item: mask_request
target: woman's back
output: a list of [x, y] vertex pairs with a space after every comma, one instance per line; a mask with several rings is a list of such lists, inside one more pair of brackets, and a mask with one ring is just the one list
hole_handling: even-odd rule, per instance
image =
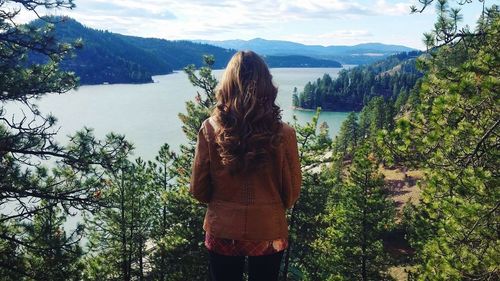
[[271, 74], [263, 59], [253, 52], [236, 52], [227, 66], [216, 94], [217, 103], [211, 117], [204, 121], [199, 131], [192, 171], [190, 192], [200, 201], [208, 204], [203, 227], [206, 232], [205, 244], [209, 250], [210, 264], [210, 280], [242, 280], [245, 256], [249, 256], [249, 280], [277, 280], [281, 257], [288, 244], [288, 229], [285, 210], [293, 205], [299, 196], [301, 181], [301, 175], [295, 130], [281, 121], [281, 110], [275, 103], [278, 89], [273, 84]]
[[218, 152], [218, 146], [215, 140], [218, 125], [213, 117], [205, 121], [200, 130], [191, 184], [191, 191], [198, 200], [208, 203], [208, 209], [205, 219], [204, 228], [207, 232], [222, 238], [252, 240], [273, 239], [287, 237], [287, 223], [284, 213], [297, 199], [300, 188], [300, 167], [297, 155], [297, 143], [294, 129], [285, 123], [282, 124], [280, 144], [266, 162], [260, 164], [257, 169], [247, 171], [233, 172], [225, 167]]

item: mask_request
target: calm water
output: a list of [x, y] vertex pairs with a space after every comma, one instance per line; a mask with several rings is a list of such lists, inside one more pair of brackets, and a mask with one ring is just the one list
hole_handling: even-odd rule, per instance
[[[197, 89], [192, 86], [183, 72], [177, 72], [173, 74], [153, 77], [157, 83], [134, 85], [125, 84], [109, 85], [83, 86], [78, 89], [65, 94], [51, 94], [44, 97], [38, 102], [41, 112], [46, 113], [51, 113], [58, 118], [59, 133], [57, 138], [60, 143], [66, 143], [68, 134], [72, 134], [85, 126], [94, 128], [97, 136], [102, 137], [107, 133], [111, 131], [125, 135], [136, 147], [135, 156], [140, 156], [146, 159], [153, 159], [160, 147], [165, 143], [169, 143], [172, 148], [177, 149], [180, 144], [186, 142], [178, 116], [178, 112], [185, 112], [185, 102], [194, 98]], [[326, 68], [279, 68], [271, 70], [275, 84], [279, 87], [278, 104], [283, 110], [283, 120], [292, 122], [292, 116], [296, 115], [301, 124], [312, 119], [313, 112], [298, 111], [292, 109], [292, 93], [295, 86], [300, 91], [307, 82], [314, 80], [326, 73], [336, 76], [340, 69]], [[337, 133], [343, 120], [348, 114], [344, 112], [322, 112], [320, 122], [327, 121], [332, 135]], [[220, 78], [223, 70], [215, 70], [215, 75]]]
[[[126, 84], [110, 85], [83, 86], [78, 89], [62, 95], [56, 94], [46, 95], [37, 102], [42, 113], [51, 113], [58, 118], [59, 131], [56, 139], [63, 144], [67, 142], [67, 135], [72, 134], [86, 126], [94, 129], [97, 136], [101, 138], [111, 131], [125, 135], [128, 140], [134, 143], [136, 156], [140, 156], [145, 159], [153, 159], [161, 146], [165, 143], [169, 143], [172, 148], [177, 149], [179, 145], [186, 142], [178, 116], [178, 112], [185, 112], [185, 102], [194, 98], [197, 89], [192, 86], [183, 72], [177, 72], [173, 74], [153, 77], [158, 83], [135, 85]], [[300, 91], [307, 82], [315, 80], [326, 72], [335, 78], [340, 69], [326, 68], [280, 68], [271, 70], [275, 83], [279, 89], [277, 102], [283, 110], [283, 120], [292, 122], [292, 118], [295, 114], [301, 124], [311, 120], [314, 112], [292, 110], [292, 94], [295, 86]], [[341, 124], [348, 114], [344, 112], [322, 112], [320, 118], [320, 122], [326, 121], [330, 128], [330, 135], [336, 135]], [[6, 104], [7, 119], [14, 115], [19, 118], [20, 105], [15, 103]], [[70, 216], [65, 224], [66, 229], [73, 229], [81, 219], [79, 212], [76, 216]], [[219, 79], [222, 74], [222, 70], [215, 70], [215, 74]], [[7, 209], [0, 210], [0, 213], [8, 214], [10, 209], [7, 205]]]

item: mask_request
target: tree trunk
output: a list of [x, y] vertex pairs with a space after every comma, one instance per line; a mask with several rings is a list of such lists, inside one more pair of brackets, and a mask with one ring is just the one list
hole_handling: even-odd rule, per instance
[[[165, 281], [166, 279], [166, 265], [165, 267], [166, 259], [166, 253], [164, 248], [163, 246], [160, 250], [160, 281]], [[163, 205], [162, 216], [162, 226], [161, 233], [162, 237], [166, 236], [167, 220], [167, 209], [166, 204]], [[165, 162], [163, 165], [164, 176], [163, 183], [165, 193], [168, 189], [168, 183], [167, 166]]]
[[127, 264], [127, 240], [126, 236], [125, 213], [125, 194], [124, 185], [123, 168], [121, 168], [120, 189], [120, 199], [121, 231], [121, 237], [122, 251], [121, 255], [122, 261], [122, 277], [124, 281], [129, 281], [127, 269], [128, 269]]
[[139, 261], [140, 273], [139, 280], [142, 281], [144, 280], [144, 273], [143, 256], [143, 242], [142, 235], [141, 233], [139, 240]]
[[365, 175], [365, 180], [363, 186], [363, 190], [362, 221], [362, 243], [361, 247], [362, 253], [362, 279], [363, 281], [367, 281], [368, 280], [367, 273], [367, 259], [366, 254], [367, 242], [366, 231], [367, 233], [366, 224], [367, 198], [365, 198], [369, 195], [367, 193], [368, 175]]
[[130, 211], [131, 209], [131, 216], [129, 232], [129, 241], [128, 262], [128, 266], [129, 280], [131, 280], [132, 271], [133, 255], [134, 251], [136, 250], [135, 245], [136, 242], [134, 238], [134, 222], [136, 218], [136, 215], [134, 211], [134, 199], [133, 199], [129, 202], [131, 202]]

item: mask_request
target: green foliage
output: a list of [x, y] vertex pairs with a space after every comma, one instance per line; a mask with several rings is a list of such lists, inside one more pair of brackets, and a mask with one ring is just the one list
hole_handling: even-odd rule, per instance
[[381, 97], [374, 97], [366, 104], [358, 115], [352, 111], [343, 123], [338, 134], [335, 138], [333, 146], [333, 153], [339, 162], [338, 165], [341, 170], [343, 165], [342, 160], [350, 160], [359, 146], [365, 143], [369, 143], [372, 147], [372, 152], [377, 152], [378, 150], [376, 143], [372, 140], [377, 137], [380, 130], [385, 129], [392, 129], [394, 125], [394, 120], [397, 116], [393, 104], [390, 100], [386, 101]]
[[180, 146], [180, 153], [176, 154], [169, 151], [168, 147], [164, 147], [156, 159], [156, 177], [160, 175], [161, 182], [156, 183], [157, 187], [162, 193], [162, 210], [156, 213], [161, 214], [160, 233], [156, 233], [154, 237], [157, 247], [153, 261], [153, 277], [162, 280], [205, 280], [208, 273], [207, 252], [203, 244], [204, 239], [203, 222], [206, 206], [196, 201], [188, 192], [191, 172], [191, 167], [197, 135], [203, 121], [209, 117], [211, 110], [215, 104], [215, 89], [218, 82], [212, 74], [212, 68], [215, 62], [214, 56], [203, 56], [204, 66], [198, 69], [193, 65], [184, 68], [191, 83], [202, 90], [202, 93], [198, 92], [195, 100], [186, 102], [186, 114], [180, 113], [179, 117], [183, 123], [182, 128], [187, 137], [188, 143]]
[[[48, 17], [29, 23], [30, 28], [51, 26], [51, 32], [56, 40], [63, 42], [72, 42], [77, 40], [83, 44], [82, 48], [75, 51], [74, 56], [61, 61], [61, 69], [74, 72], [79, 78], [81, 84], [124, 83], [144, 83], [153, 82], [152, 75], [168, 74], [174, 70], [181, 69], [187, 64], [194, 63], [198, 66], [201, 65], [194, 59], [208, 53], [216, 55], [219, 60], [214, 66], [221, 69], [235, 51], [204, 44], [200, 44], [187, 41], [171, 41], [160, 39], [133, 37], [110, 32], [97, 30], [84, 26], [75, 20], [67, 17]], [[41, 63], [47, 60], [42, 56], [32, 53], [29, 61]], [[47, 21], [54, 22], [54, 25], [47, 25]]]
[[347, 117], [345, 121], [342, 124], [338, 136], [336, 136], [334, 144], [334, 152], [342, 154], [342, 159], [347, 154], [351, 154], [357, 146], [360, 141], [363, 137], [361, 134], [360, 127], [358, 123], [357, 115], [352, 111]]
[[337, 61], [328, 59], [324, 59], [314, 58], [306, 56], [297, 55], [275, 56], [268, 56], [263, 57], [267, 65], [272, 68], [289, 67], [299, 68], [302, 67], [322, 67], [337, 68], [341, 68], [342, 64]]
[[[133, 164], [127, 160], [128, 153], [123, 153], [120, 160], [117, 164], [106, 171], [105, 183], [109, 187], [98, 194], [106, 204], [100, 211], [87, 218], [86, 223], [89, 234], [89, 241], [88, 246], [90, 253], [87, 258], [89, 262], [86, 272], [85, 280], [122, 280], [143, 279], [145, 275], [144, 265], [147, 254], [147, 241], [151, 234], [151, 227], [155, 212], [154, 206], [157, 199], [153, 190], [151, 174], [145, 162], [138, 158]], [[98, 263], [104, 260], [108, 260], [106, 270]]]
[[[498, 190], [498, 147], [500, 18], [497, 5], [486, 9], [475, 31], [456, 30], [460, 17], [456, 9], [450, 9], [446, 0], [439, 0], [436, 28], [426, 39], [431, 53], [415, 62], [418, 53], [401, 54], [379, 63], [342, 72], [335, 81], [326, 75], [313, 83], [308, 83], [301, 94], [294, 90], [294, 105], [311, 108], [363, 110], [358, 115], [351, 113], [343, 124], [339, 135], [334, 142], [328, 137], [328, 126], [318, 123], [320, 109], [308, 124], [294, 126], [297, 133], [303, 177], [301, 197], [290, 213], [290, 246], [286, 253], [283, 271], [287, 280], [381, 280], [387, 278], [387, 267], [393, 263], [383, 248], [383, 239], [394, 227], [395, 211], [378, 170], [379, 161], [388, 161], [425, 170], [420, 204], [405, 206], [401, 225], [416, 252], [413, 278], [419, 280], [499, 280], [498, 230], [500, 198]], [[215, 59], [205, 55], [202, 68], [190, 64], [185, 70], [191, 83], [200, 90], [195, 99], [186, 103], [186, 112], [179, 114], [188, 142], [175, 153], [166, 143], [153, 161], [131, 160], [130, 153], [133, 148], [122, 136], [111, 134], [98, 141], [87, 127], [70, 137], [68, 145], [62, 146], [54, 141], [56, 118], [42, 115], [32, 100], [49, 92], [63, 93], [77, 86], [76, 74], [60, 70], [75, 67], [68, 58], [74, 54], [85, 60], [96, 54], [104, 55], [106, 62], [125, 71], [116, 76], [107, 73], [102, 77], [139, 81], [173, 67], [167, 61], [185, 65], [185, 55], [172, 59], [172, 52], [159, 52], [171, 43], [190, 52], [199, 47], [187, 43], [145, 39], [92, 31], [68, 19], [48, 18], [30, 25], [16, 26], [11, 24], [19, 12], [0, 12], [0, 103], [20, 101], [31, 114], [16, 120], [6, 119], [7, 113], [0, 105], [0, 207], [13, 211], [0, 214], [0, 277], [6, 280], [206, 280], [207, 260], [202, 227], [205, 208], [188, 194], [188, 186], [197, 133], [214, 106], [217, 81], [212, 74]], [[66, 218], [77, 211], [86, 217], [88, 251], [85, 255], [79, 245], [83, 229], [79, 224], [72, 232], [63, 228]], [[19, 3], [27, 9], [74, 7], [72, 1], [45, 1], [12, 0], [0, 2], [0, 8], [7, 3]], [[72, 35], [74, 28], [98, 43], [80, 51], [81, 42]], [[116, 48], [119, 41], [125, 48], [110, 53], [100, 43]], [[415, 64], [426, 73], [422, 81], [416, 82], [420, 75]], [[49, 168], [39, 164], [47, 159], [55, 160]], [[83, 82], [95, 79], [81, 73]], [[125, 59], [123, 51], [137, 54]], [[423, 9], [433, 1], [421, 1]]]
[[[21, 251], [19, 243], [5, 239], [0, 239], [0, 276], [6, 281], [13, 281], [22, 280], [26, 275], [26, 270], [24, 260], [24, 255]], [[16, 229], [15, 226], [8, 226], [4, 223], [5, 224], [0, 224], [0, 230], [4, 233], [15, 233], [19, 232], [19, 229]]]
[[315, 115], [310, 122], [304, 125], [300, 125], [296, 123], [293, 125], [296, 131], [302, 170], [302, 187], [299, 200], [291, 210], [289, 214], [289, 220], [290, 228], [289, 239], [290, 247], [286, 250], [284, 272], [293, 280], [299, 279], [299, 277], [318, 270], [314, 265], [315, 254], [312, 248], [312, 243], [317, 238], [320, 231], [322, 223], [321, 218], [325, 212], [326, 200], [326, 195], [331, 187], [331, 181], [320, 172], [326, 168], [326, 163], [331, 162], [331, 156], [328, 155], [332, 142], [328, 135], [328, 128], [325, 126], [318, 126], [318, 121], [320, 110], [318, 107]]
[[44, 210], [37, 213], [34, 217], [33, 223], [27, 223], [23, 225], [23, 229], [31, 243], [30, 247], [26, 247], [25, 258], [25, 274], [30, 277], [25, 280], [70, 280], [74, 281], [81, 280], [83, 265], [82, 261], [83, 251], [79, 244], [84, 226], [78, 225], [74, 232], [68, 236], [63, 226], [65, 220], [65, 216], [58, 207], [49, 201], [43, 201], [40, 205]]
[[[212, 68], [215, 62], [214, 56], [203, 56], [204, 65], [198, 70], [195, 65], [189, 65], [183, 69], [188, 76], [189, 81], [195, 86], [203, 90], [203, 93], [198, 92], [194, 101], [188, 101], [186, 104], [186, 114], [182, 113], [179, 113], [179, 118], [183, 123], [182, 128], [187, 137], [193, 153], [199, 129], [203, 121], [209, 117], [216, 102], [215, 95], [215, 90], [218, 82], [212, 74]], [[194, 157], [194, 155], [190, 155], [190, 157]]]
[[378, 96], [388, 99], [395, 100], [400, 93], [406, 92], [414, 86], [416, 82], [422, 75], [417, 69], [415, 65], [415, 59], [422, 53], [414, 51], [391, 56], [381, 61], [365, 66], [360, 66], [347, 70], [342, 70], [336, 79], [333, 79], [327, 74], [313, 82], [307, 83], [302, 92], [295, 97], [293, 105], [297, 107], [312, 109], [320, 107], [325, 110], [356, 111], [361, 109], [372, 98]]
[[381, 97], [375, 97], [369, 101], [367, 105], [363, 108], [360, 114], [359, 121], [359, 134], [365, 138], [370, 137], [376, 136], [378, 131], [382, 129], [386, 129], [391, 130], [394, 125], [394, 118], [396, 117], [393, 104], [391, 101], [386, 101]]
[[[57, 131], [55, 117], [42, 115], [33, 101], [48, 93], [64, 93], [76, 86], [77, 79], [74, 73], [60, 71], [60, 61], [72, 54], [79, 46], [79, 42], [61, 43], [55, 39], [52, 32], [54, 25], [50, 23], [42, 27], [14, 25], [21, 13], [29, 13], [41, 8], [51, 9], [58, 8], [74, 8], [73, 1], [58, 0], [54, 1], [7, 0], [0, 2], [0, 82], [0, 156], [0, 209], [9, 211], [0, 213], [0, 271], [3, 280], [24, 280], [42, 279], [41, 275], [50, 275], [50, 280], [79, 279], [81, 249], [77, 247], [78, 239], [72, 235], [66, 236], [66, 231], [60, 227], [67, 215], [74, 215], [76, 211], [95, 211], [100, 203], [99, 199], [95, 196], [96, 192], [104, 188], [101, 178], [104, 169], [115, 162], [114, 158], [117, 152], [130, 146], [122, 137], [111, 134], [101, 141], [94, 138], [92, 130], [86, 128], [71, 136], [67, 146], [61, 146], [53, 139]], [[12, 118], [3, 105], [8, 102], [16, 102], [24, 110]], [[28, 63], [27, 56], [35, 53], [45, 58], [46, 63]], [[3, 9], [10, 5], [16, 5], [20, 9]], [[50, 169], [43, 165], [50, 159]], [[81, 227], [77, 227], [75, 234], [81, 232]]]
[[384, 181], [377, 171], [377, 165], [370, 153], [369, 146], [364, 145], [357, 148], [353, 162], [349, 169], [347, 179], [343, 179], [331, 189], [331, 194], [328, 202], [327, 215], [322, 218], [326, 226], [322, 231], [322, 235], [314, 242], [314, 249], [317, 253], [315, 261], [318, 268], [322, 269], [317, 275], [317, 280], [382, 280], [390, 262], [387, 255], [384, 251], [382, 241], [383, 235], [393, 228], [395, 211], [393, 202], [387, 198], [387, 194], [383, 190]]
[[420, 167], [426, 170], [421, 201], [408, 222], [412, 231], [410, 235], [418, 254], [418, 266], [416, 274], [417, 280], [494, 280], [499, 278], [498, 263], [499, 236], [498, 232], [500, 199], [498, 175], [498, 129], [500, 76], [498, 71], [500, 67], [499, 49], [500, 37], [500, 18], [497, 5], [490, 7], [480, 20], [477, 32], [472, 35], [459, 35], [449, 42], [439, 32], [446, 29], [444, 22], [456, 23], [454, 16], [442, 16], [455, 13], [448, 9], [447, 1], [440, 1], [438, 22], [440, 26], [433, 36], [446, 44], [432, 53], [424, 63], [427, 73], [419, 89], [420, 104], [409, 116], [398, 120], [395, 130], [386, 132], [380, 137], [380, 141], [389, 156], [405, 160], [406, 164]]
[[153, 250], [149, 258], [152, 265], [151, 277], [156, 280], [165, 280], [168, 274], [169, 256], [169, 248], [164, 241], [173, 234], [169, 233], [170, 227], [168, 218], [169, 212], [168, 207], [171, 190], [174, 186], [174, 181], [176, 174], [173, 168], [173, 164], [177, 155], [171, 151], [167, 143], [161, 147], [159, 152], [154, 161], [149, 162], [150, 173], [156, 199], [152, 202], [154, 206], [154, 210], [152, 216], [151, 243], [157, 246]]
[[[208, 260], [207, 251], [203, 244], [204, 240], [203, 221], [206, 208], [195, 201], [189, 193], [187, 186], [180, 186], [167, 193], [167, 205], [168, 211], [166, 219], [168, 224], [166, 235], [161, 238], [158, 247], [165, 252], [164, 259], [166, 272], [164, 280], [206, 280], [208, 265]], [[156, 261], [159, 267], [161, 260], [157, 259]]]
[[105, 182], [109, 187], [105, 193], [100, 194], [106, 205], [100, 212], [88, 218], [87, 223], [89, 230], [89, 253], [86, 260], [85, 280], [187, 280], [203, 280], [207, 274], [206, 251], [203, 246], [204, 237], [202, 227], [205, 209], [190, 196], [187, 185], [183, 184], [189, 176], [179, 172], [187, 154], [179, 155], [171, 151], [166, 143], [160, 150], [155, 160], [146, 163], [139, 158], [133, 163], [128, 160], [129, 154], [124, 152], [120, 161], [107, 171]]

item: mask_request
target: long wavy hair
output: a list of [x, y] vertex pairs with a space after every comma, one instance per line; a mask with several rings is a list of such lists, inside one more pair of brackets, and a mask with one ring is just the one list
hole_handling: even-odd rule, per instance
[[266, 64], [260, 56], [251, 51], [239, 51], [232, 57], [227, 66], [216, 94], [217, 104], [212, 114], [219, 125], [216, 134], [216, 141], [222, 164], [234, 172], [253, 170], [261, 164], [265, 163], [274, 152], [281, 139], [281, 110], [275, 103], [278, 90], [273, 84], [270, 72]]

